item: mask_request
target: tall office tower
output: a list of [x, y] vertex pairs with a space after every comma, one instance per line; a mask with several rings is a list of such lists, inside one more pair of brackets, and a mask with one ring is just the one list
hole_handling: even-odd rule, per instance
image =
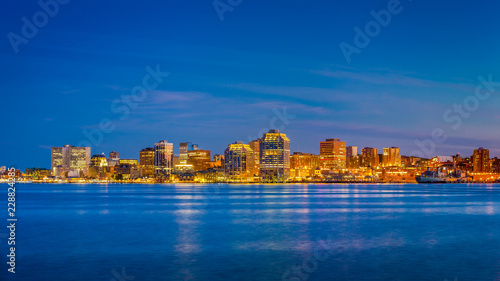
[[314, 175], [316, 168], [320, 167], [320, 162], [319, 157], [320, 156], [308, 153], [294, 152], [291, 156], [290, 166], [292, 173], [292, 177], [298, 179], [302, 179], [310, 177]]
[[148, 177], [154, 176], [155, 172], [155, 164], [154, 160], [155, 152], [154, 148], [145, 148], [140, 151], [140, 166], [142, 169], [143, 176]]
[[490, 172], [490, 164], [489, 149], [484, 149], [483, 147], [479, 147], [481, 148], [474, 150], [472, 158], [473, 166], [473, 171], [476, 173], [485, 173]]
[[326, 139], [326, 141], [320, 142], [320, 155], [321, 169], [326, 170], [337, 170], [346, 168], [346, 142], [340, 141], [340, 139]]
[[356, 162], [355, 161], [353, 158], [358, 156], [358, 147], [356, 146], [348, 146], [346, 149], [346, 167], [349, 168], [357, 168], [357, 165], [352, 165]]
[[362, 151], [362, 161], [361, 166], [366, 167], [370, 167], [374, 168], [379, 166], [379, 157], [376, 148], [365, 147]]
[[202, 171], [206, 170], [211, 167], [210, 166], [211, 158], [211, 154], [210, 150], [203, 150], [198, 149], [194, 150], [188, 150], [187, 154], [188, 156], [187, 164], [192, 166], [193, 170], [196, 171]]
[[285, 134], [279, 133], [280, 130], [274, 129], [263, 135], [260, 141], [260, 157], [259, 161], [260, 163], [259, 174], [261, 182], [268, 183], [276, 183], [288, 181], [290, 176], [290, 141]]
[[184, 142], [179, 144], [179, 164], [182, 165], [186, 165], [188, 161], [188, 151], [198, 150], [198, 145], [190, 142]]
[[112, 167], [118, 165], [119, 161], [119, 153], [114, 151], [113, 151], [109, 153], [109, 157], [107, 163], [108, 161], [108, 166]]
[[348, 158], [353, 157], [358, 155], [358, 147], [356, 146], [348, 146], [346, 149], [346, 157]]
[[159, 143], [155, 143], [154, 150], [154, 158], [155, 174], [163, 174], [170, 175], [173, 170], [173, 159], [174, 155], [173, 150], [173, 144], [168, 142], [162, 139]]
[[56, 168], [60, 168], [60, 171], [65, 172], [73, 171], [74, 170], [78, 171], [81, 175], [88, 176], [88, 168], [90, 164], [91, 156], [91, 147], [75, 147], [70, 145], [66, 145], [63, 147], [51, 147], [51, 167], [53, 174], [58, 174], [56, 172]]
[[258, 139], [256, 140], [250, 141], [249, 144], [250, 148], [253, 150], [255, 157], [255, 163], [254, 172], [257, 177], [259, 175], [259, 171], [260, 161], [259, 162], [260, 154], [260, 139]]
[[389, 148], [383, 148], [382, 165], [382, 166], [386, 167], [401, 166], [401, 160], [400, 149], [397, 147], [391, 147]]
[[231, 144], [226, 148], [224, 156], [224, 163], [225, 173], [227, 178], [232, 181], [248, 181], [252, 180], [255, 174], [254, 170], [255, 168], [255, 156], [254, 152], [249, 145], [244, 143], [240, 141], [238, 141], [233, 144]]

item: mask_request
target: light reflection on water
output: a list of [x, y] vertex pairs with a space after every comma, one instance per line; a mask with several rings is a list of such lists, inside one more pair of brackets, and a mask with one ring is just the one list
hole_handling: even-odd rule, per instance
[[[27, 184], [18, 189], [18, 213], [22, 223], [18, 230], [18, 254], [24, 268], [17, 275], [23, 280], [112, 280], [111, 269], [127, 267], [127, 272], [138, 280], [281, 280], [285, 270], [301, 263], [312, 254], [319, 241], [330, 237], [334, 242], [328, 259], [319, 263], [317, 269], [309, 275], [308, 280], [438, 280], [451, 279], [457, 276], [459, 280], [498, 280], [500, 260], [500, 185], [217, 185], [71, 185]], [[0, 249], [4, 253], [5, 243]]]

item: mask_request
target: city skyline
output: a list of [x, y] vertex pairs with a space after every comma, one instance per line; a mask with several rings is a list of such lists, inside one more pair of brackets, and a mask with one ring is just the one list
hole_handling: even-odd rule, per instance
[[[121, 151], [126, 158], [138, 158], [136, 149], [151, 146], [151, 141], [166, 139], [176, 144], [190, 139], [207, 150], [222, 154], [227, 144], [239, 140], [247, 143], [273, 127], [286, 131], [292, 141], [291, 152], [317, 153], [317, 140], [335, 137], [361, 148], [365, 146], [380, 148], [397, 145], [405, 155], [419, 149], [417, 142], [425, 144], [437, 128], [448, 136], [443, 143], [434, 142], [434, 155], [470, 154], [479, 147], [489, 147], [491, 157], [500, 156], [499, 135], [500, 116], [498, 112], [500, 74], [498, 70], [500, 39], [495, 35], [497, 3], [491, 0], [477, 6], [466, 1], [455, 2], [449, 14], [450, 4], [427, 1], [400, 1], [389, 22], [379, 29], [362, 48], [356, 45], [357, 30], [363, 30], [389, 7], [390, 1], [364, 1], [340, 3], [244, 1], [221, 18], [211, 2], [193, 4], [175, 1], [168, 3], [146, 2], [124, 5], [117, 1], [80, 3], [72, 1], [59, 5], [58, 10], [34, 35], [14, 48], [8, 36], [4, 36], [0, 50], [5, 67], [2, 73], [4, 79], [3, 114], [16, 121], [5, 122], [0, 146], [1, 164], [23, 168], [37, 166], [48, 167], [50, 148], [89, 140], [89, 135], [100, 141], [91, 147], [93, 152]], [[12, 34], [23, 35], [24, 18], [31, 22], [35, 13], [45, 10], [34, 0], [28, 3], [10, 3], [8, 12], [3, 10], [3, 23], [0, 28], [4, 35]], [[133, 88], [143, 85], [145, 79], [150, 87], [146, 93], [131, 98]], [[358, 51], [347, 58], [341, 47], [342, 43], [357, 47]], [[111, 129], [106, 133], [100, 127], [102, 120], [111, 120]], [[489, 97], [474, 100], [477, 87], [482, 87], [481, 94], [490, 93]], [[85, 11], [92, 11], [92, 20], [81, 18]], [[98, 129], [103, 135], [91, 134]]]
[[[475, 152], [479, 148], [483, 148], [482, 146], [478, 146], [472, 149], [471, 153], [463, 153], [459, 152], [449, 155], [441, 154], [437, 154], [421, 157], [422, 156], [408, 154], [403, 151], [395, 144], [390, 144], [380, 147], [373, 147], [368, 144], [360, 145], [355, 145], [347, 141], [342, 139], [343, 146], [348, 148], [353, 147], [357, 149], [357, 154], [353, 155], [363, 155], [362, 150], [369, 149], [374, 149], [376, 155], [383, 155], [386, 149], [397, 149], [399, 155], [411, 157], [413, 156], [426, 159], [430, 159], [434, 157], [445, 156], [452, 156], [459, 155], [466, 158], [472, 157]], [[136, 149], [132, 151], [121, 151], [115, 152], [119, 149], [112, 149], [109, 151], [94, 151], [92, 147], [88, 150], [89, 156], [100, 155], [106, 155], [109, 153], [119, 153], [122, 159], [135, 159], [139, 160], [141, 157], [141, 152], [147, 149], [152, 149], [160, 144], [153, 141], [151, 144]], [[221, 152], [203, 148], [203, 145], [193, 144], [193, 141], [173, 142], [168, 141], [172, 152], [171, 157], [175, 156], [180, 158], [181, 164], [185, 164], [182, 159], [183, 155], [181, 148], [182, 145], [190, 144], [193, 146], [192, 150], [201, 151], [208, 151], [212, 156], [225, 154], [225, 149]], [[293, 139], [290, 140], [290, 155], [294, 153], [306, 153], [319, 156], [322, 150], [322, 143], [330, 141], [341, 141], [341, 139], [327, 138], [322, 140], [317, 140], [317, 146], [314, 152], [311, 148], [306, 151], [292, 149], [293, 145]], [[53, 153], [49, 151], [48, 155], [49, 157], [47, 162], [50, 163], [46, 166], [40, 165], [29, 165], [25, 167], [12, 165], [11, 166], [17, 169], [25, 170], [27, 168], [39, 167], [44, 168], [52, 166], [53, 159], [49, 156]], [[263, 137], [262, 136], [250, 141], [246, 141], [236, 140], [231, 143], [224, 144], [226, 149], [230, 144], [240, 143], [247, 145], [253, 141], [257, 141]], [[59, 146], [54, 146], [49, 149], [53, 151], [56, 148], [73, 147], [82, 148], [74, 144], [62, 144]], [[500, 156], [491, 154], [493, 149], [489, 148], [491, 159]], [[167, 142], [167, 140], [159, 140], [160, 143]], [[344, 155], [349, 153], [344, 149]], [[187, 158], [187, 149], [185, 152]], [[4, 166], [10, 166], [1, 163]], [[344, 165], [346, 160], [344, 159]]]

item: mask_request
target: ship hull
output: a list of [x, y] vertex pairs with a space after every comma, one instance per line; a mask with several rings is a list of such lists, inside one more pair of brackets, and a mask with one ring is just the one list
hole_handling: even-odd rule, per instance
[[451, 181], [446, 178], [437, 178], [431, 177], [417, 176], [416, 179], [417, 183], [425, 183], [429, 184], [436, 183], [450, 183], [453, 181]]

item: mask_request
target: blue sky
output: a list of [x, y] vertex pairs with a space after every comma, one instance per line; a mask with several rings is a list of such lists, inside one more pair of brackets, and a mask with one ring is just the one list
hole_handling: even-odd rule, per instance
[[[429, 138], [434, 130], [439, 127], [449, 136], [432, 151], [433, 155], [471, 154], [473, 149], [482, 146], [490, 148], [492, 156], [500, 156], [500, 86], [462, 121], [457, 130], [442, 115], [455, 104], [463, 104], [481, 83], [478, 78], [491, 76], [493, 81], [500, 81], [500, 38], [498, 34], [499, 3], [495, 0], [476, 3], [469, 1], [440, 2], [417, 0], [400, 2], [401, 12], [392, 16], [388, 25], [380, 30], [349, 64], [338, 45], [342, 42], [354, 45], [355, 27], [363, 29], [373, 18], [370, 12], [386, 9], [390, 1], [243, 1], [225, 14], [222, 22], [211, 1], [137, 1], [132, 3], [120, 1], [89, 1], [73, 0], [62, 6], [34, 36], [18, 46], [16, 54], [7, 35], [11, 32], [22, 36], [23, 16], [31, 21], [34, 14], [42, 10], [37, 1], [6, 0], [2, 12], [0, 50], [3, 92], [1, 106], [3, 118], [0, 142], [0, 164], [22, 168], [38, 166], [50, 168], [50, 147], [79, 143], [87, 139], [83, 131], [98, 130], [101, 120], [111, 120], [112, 132], [102, 132], [102, 141], [92, 147], [92, 153], [119, 151], [122, 158], [137, 158], [140, 150], [162, 139], [175, 143], [191, 141], [220, 155], [230, 142], [256, 137], [270, 126], [278, 127], [291, 138], [292, 151], [319, 153], [319, 141], [328, 138], [341, 138], [351, 145], [377, 147], [400, 146], [403, 155], [418, 151], [417, 143]], [[121, 114], [113, 111], [112, 102], [130, 94], [133, 88], [142, 85], [148, 66], [170, 74], [121, 120]], [[287, 118], [279, 118], [285, 110]]]

